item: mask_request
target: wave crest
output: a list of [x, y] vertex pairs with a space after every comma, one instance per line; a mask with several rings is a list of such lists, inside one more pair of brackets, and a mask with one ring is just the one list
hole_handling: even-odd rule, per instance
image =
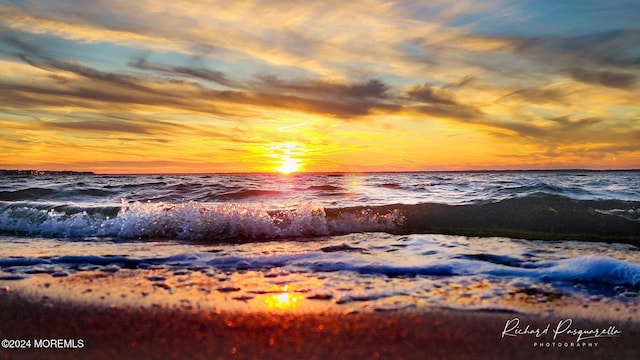
[[66, 212], [64, 208], [46, 209], [22, 206], [7, 208], [0, 213], [0, 234], [71, 238], [108, 237], [127, 239], [169, 239], [211, 242], [217, 242], [235, 240], [259, 240], [264, 239], [313, 237], [372, 231], [390, 231], [403, 221], [399, 211], [380, 214], [370, 209], [346, 213], [328, 217], [324, 208], [310, 203], [301, 204], [293, 210], [271, 211], [262, 206], [252, 206], [235, 203], [229, 203], [210, 205], [192, 201], [180, 204], [130, 202], [123, 200], [119, 211], [115, 217], [111, 216], [113, 209], [107, 208], [102, 211], [75, 210]]
[[270, 210], [262, 205], [252, 205], [239, 202], [211, 203], [192, 201], [174, 204], [167, 202], [134, 202], [122, 201], [119, 207], [50, 206], [46, 203], [15, 203], [7, 205], [0, 211], [0, 234], [54, 237], [95, 237], [173, 239], [211, 242], [232, 241], [247, 241], [280, 238], [312, 237], [367, 232], [386, 232], [396, 234], [441, 234], [491, 237], [496, 236], [527, 239], [614, 241], [639, 245], [640, 225], [638, 218], [640, 203], [614, 200], [577, 200], [561, 196], [536, 193], [526, 197], [463, 205], [427, 203], [413, 205], [399, 204], [379, 206], [326, 208], [313, 203], [302, 203], [289, 210]]

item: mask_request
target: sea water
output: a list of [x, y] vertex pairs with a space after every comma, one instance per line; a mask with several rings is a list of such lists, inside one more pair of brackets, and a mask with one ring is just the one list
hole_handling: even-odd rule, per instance
[[92, 287], [95, 298], [118, 303], [134, 297], [157, 299], [156, 293], [174, 294], [173, 302], [219, 305], [221, 301], [236, 308], [315, 303], [326, 309], [391, 311], [412, 308], [443, 307], [461, 309], [503, 311], [527, 311], [557, 308], [558, 303], [580, 306], [590, 302], [624, 304], [632, 309], [640, 304], [640, 171], [526, 171], [522, 172], [456, 172], [332, 174], [133, 175], [119, 176], [80, 174], [3, 175], [0, 179], [0, 283], [5, 284], [48, 284], [47, 279], [65, 279], [77, 298], [79, 282], [101, 284], [102, 291]]

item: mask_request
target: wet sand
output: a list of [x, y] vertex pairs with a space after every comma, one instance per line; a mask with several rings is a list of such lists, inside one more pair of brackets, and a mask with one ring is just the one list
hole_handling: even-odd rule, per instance
[[[31, 349], [0, 349], [0, 359], [115, 359], [164, 359], [168, 358], [211, 359], [289, 359], [302, 357], [306, 359], [465, 359], [599, 359], [603, 358], [640, 359], [640, 323], [636, 320], [596, 320], [573, 317], [573, 328], [582, 330], [605, 329], [621, 331], [614, 337], [593, 338], [576, 342], [576, 334], [562, 333], [555, 342], [552, 333], [566, 317], [549, 317], [508, 313], [427, 309], [409, 311], [345, 313], [331, 312], [286, 312], [173, 309], [165, 307], [103, 306], [93, 303], [80, 304], [46, 298], [25, 297], [14, 290], [0, 290], [0, 338], [31, 340]], [[59, 339], [74, 340], [66, 344], [78, 347], [81, 339], [83, 347], [68, 349], [33, 349], [36, 339]], [[521, 330], [543, 329], [549, 325], [550, 331], [538, 338], [534, 335], [501, 336], [505, 329], [513, 327], [515, 318], [519, 318]], [[515, 335], [515, 330], [508, 330], [509, 334]]]

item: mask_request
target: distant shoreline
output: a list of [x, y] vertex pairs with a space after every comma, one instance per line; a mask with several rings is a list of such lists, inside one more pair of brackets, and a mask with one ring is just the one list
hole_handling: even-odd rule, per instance
[[97, 175], [93, 172], [89, 171], [73, 171], [67, 170], [63, 171], [43, 170], [12, 170], [0, 169], [0, 175], [7, 176], [43, 176], [52, 175]]

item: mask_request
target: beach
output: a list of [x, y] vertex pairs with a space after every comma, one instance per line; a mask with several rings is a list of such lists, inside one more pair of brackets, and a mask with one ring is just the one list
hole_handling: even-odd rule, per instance
[[[2, 359], [36, 358], [47, 359], [152, 359], [156, 358], [227, 359], [284, 359], [300, 357], [315, 359], [513, 359], [521, 358], [542, 359], [595, 359], [609, 357], [620, 359], [636, 359], [640, 354], [640, 345], [636, 342], [640, 332], [640, 324], [636, 321], [614, 321], [615, 327], [622, 332], [617, 337], [584, 340], [585, 347], [576, 347], [575, 336], [561, 335], [556, 343], [551, 335], [540, 338], [524, 335], [514, 337], [502, 336], [506, 323], [518, 317], [521, 323], [543, 328], [549, 324], [555, 329], [560, 318], [474, 311], [429, 310], [386, 313], [312, 313], [174, 310], [162, 308], [106, 307], [87, 304], [82, 305], [46, 300], [26, 300], [13, 292], [3, 291], [0, 296], [0, 310], [3, 315], [0, 330], [3, 338], [24, 339], [60, 339], [75, 340], [75, 347], [82, 339], [82, 348], [52, 349], [1, 349]], [[583, 329], [609, 328], [613, 322], [573, 317], [573, 322]]]

